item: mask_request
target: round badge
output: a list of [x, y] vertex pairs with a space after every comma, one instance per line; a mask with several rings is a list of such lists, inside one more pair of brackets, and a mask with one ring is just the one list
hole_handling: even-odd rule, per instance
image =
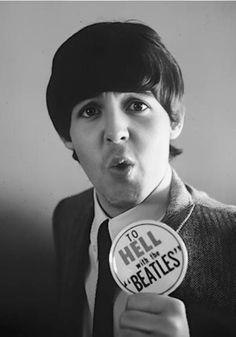
[[113, 277], [121, 289], [130, 294], [142, 292], [153, 292], [159, 294], [169, 294], [175, 290], [181, 283], [185, 276], [187, 270], [188, 260], [187, 248], [178, 233], [164, 223], [151, 220], [145, 220], [132, 223], [119, 233], [113, 242], [110, 252], [109, 259], [110, 266]]

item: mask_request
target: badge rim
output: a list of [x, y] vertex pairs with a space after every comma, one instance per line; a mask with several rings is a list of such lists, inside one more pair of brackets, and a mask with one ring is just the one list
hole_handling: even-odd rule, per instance
[[112, 275], [115, 281], [120, 288], [122, 290], [129, 294], [133, 294], [140, 293], [128, 289], [123, 285], [116, 273], [113, 261], [114, 259], [114, 253], [116, 246], [118, 242], [123, 236], [126, 232], [141, 225], [152, 225], [163, 228], [169, 232], [175, 239], [181, 247], [182, 254], [183, 258], [182, 269], [179, 276], [173, 285], [169, 287], [169, 288], [162, 292], [158, 292], [159, 295], [168, 295], [174, 291], [182, 282], [185, 278], [188, 266], [188, 253], [187, 248], [181, 236], [176, 231], [166, 224], [164, 222], [146, 219], [147, 220], [137, 221], [130, 224], [120, 231], [113, 241], [112, 244], [109, 255], [109, 264]]

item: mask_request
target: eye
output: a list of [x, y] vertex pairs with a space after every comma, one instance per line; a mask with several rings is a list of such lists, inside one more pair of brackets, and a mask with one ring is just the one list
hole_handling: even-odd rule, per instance
[[145, 111], [148, 107], [146, 104], [140, 101], [136, 101], [132, 102], [128, 107], [128, 110], [135, 112], [141, 112]]
[[99, 107], [93, 106], [87, 106], [83, 108], [80, 111], [79, 116], [85, 118], [94, 118], [98, 116], [100, 112], [98, 108]]

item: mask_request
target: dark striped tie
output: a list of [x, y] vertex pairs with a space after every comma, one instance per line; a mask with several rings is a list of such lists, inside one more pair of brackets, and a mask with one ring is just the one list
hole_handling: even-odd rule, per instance
[[93, 325], [93, 337], [113, 337], [113, 309], [114, 297], [116, 288], [116, 284], [112, 276], [109, 266], [109, 253], [111, 245], [111, 241], [108, 229], [108, 220], [105, 220], [100, 226], [98, 233], [98, 279], [96, 291], [95, 303]]

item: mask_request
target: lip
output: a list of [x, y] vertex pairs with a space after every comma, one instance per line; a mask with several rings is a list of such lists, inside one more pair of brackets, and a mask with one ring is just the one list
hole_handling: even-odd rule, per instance
[[116, 168], [122, 165], [130, 166], [134, 166], [134, 162], [130, 159], [124, 156], [116, 156], [112, 158], [108, 163], [108, 168]]
[[125, 156], [114, 156], [108, 162], [107, 168], [111, 173], [116, 175], [117, 176], [128, 176], [131, 172], [135, 164], [134, 163], [131, 159]]

